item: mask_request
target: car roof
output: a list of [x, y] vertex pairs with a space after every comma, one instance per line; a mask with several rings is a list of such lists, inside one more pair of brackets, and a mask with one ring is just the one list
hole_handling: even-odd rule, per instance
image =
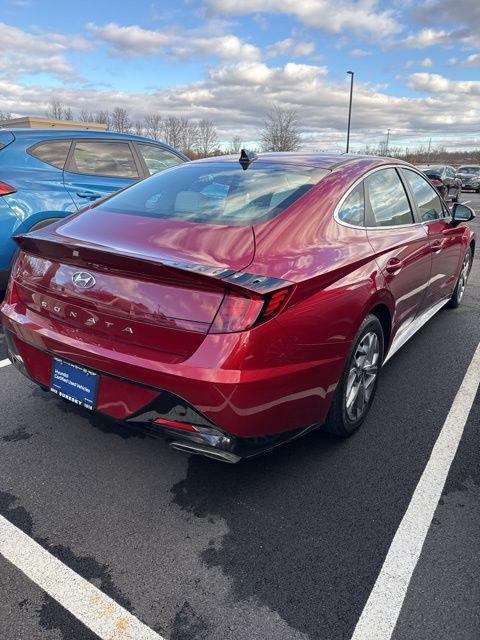
[[158, 145], [173, 152], [183, 158], [189, 160], [186, 156], [166, 143], [143, 136], [119, 133], [111, 131], [102, 131], [85, 129], [29, 128], [13, 128], [2, 127], [0, 132], [9, 132], [14, 136], [16, 140], [27, 140], [32, 143], [54, 139], [83, 139], [107, 139], [130, 140]]
[[[400, 161], [389, 158], [382, 158], [375, 156], [369, 156], [356, 154], [334, 153], [323, 153], [319, 152], [315, 153], [289, 152], [263, 152], [257, 154], [257, 161], [273, 163], [304, 165], [326, 169], [332, 169], [337, 166], [361, 160], [362, 161], [368, 160], [377, 164], [382, 162], [390, 164], [405, 164]], [[234, 155], [214, 156], [193, 161], [197, 163], [219, 162], [230, 163], [239, 162], [239, 153]]]
[[79, 137], [102, 138], [106, 137], [111, 138], [149, 140], [149, 138], [132, 134], [119, 133], [111, 131], [102, 131], [87, 129], [73, 129], [47, 128], [43, 129], [39, 128], [10, 128], [4, 127], [0, 130], [12, 132], [16, 138], [25, 137], [57, 138], [72, 137]]

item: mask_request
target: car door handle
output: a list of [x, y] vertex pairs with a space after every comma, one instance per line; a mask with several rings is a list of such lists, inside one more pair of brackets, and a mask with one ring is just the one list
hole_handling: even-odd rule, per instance
[[79, 191], [75, 193], [78, 197], [90, 200], [95, 200], [101, 197], [101, 194], [90, 191]]
[[387, 263], [385, 267], [386, 270], [389, 274], [394, 275], [396, 274], [402, 269], [403, 265], [403, 261], [397, 258], [391, 258]]
[[442, 240], [436, 240], [431, 244], [431, 248], [432, 252], [437, 253], [438, 253], [443, 249], [444, 243]]

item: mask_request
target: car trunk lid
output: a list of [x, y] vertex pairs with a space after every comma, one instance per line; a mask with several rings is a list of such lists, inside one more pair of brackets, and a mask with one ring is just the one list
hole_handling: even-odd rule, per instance
[[24, 252], [15, 269], [15, 281], [19, 297], [28, 308], [48, 316], [60, 326], [82, 329], [91, 339], [96, 336], [137, 347], [155, 349], [177, 359], [188, 357], [199, 345], [210, 328], [225, 295], [226, 287], [222, 277], [229, 277], [250, 263], [255, 252], [252, 227], [231, 227], [197, 224], [103, 212], [93, 218], [91, 210], [17, 239]]

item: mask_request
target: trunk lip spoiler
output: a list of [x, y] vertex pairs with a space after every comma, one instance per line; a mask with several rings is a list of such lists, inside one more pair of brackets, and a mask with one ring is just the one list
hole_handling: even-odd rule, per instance
[[[15, 241], [21, 249], [37, 256], [56, 261], [60, 259], [72, 264], [78, 260], [87, 265], [93, 265], [97, 268], [102, 266], [91, 260], [84, 260], [81, 255], [82, 252], [91, 252], [101, 256], [113, 255], [117, 257], [121, 256], [131, 263], [144, 263], [154, 266], [165, 267], [173, 272], [179, 271], [196, 276], [208, 284], [214, 281], [228, 285], [231, 290], [244, 294], [257, 294], [261, 296], [270, 294], [279, 289], [295, 286], [294, 282], [286, 280], [226, 267], [202, 265], [197, 263], [154, 256], [141, 255], [134, 253], [128, 253], [114, 248], [83, 242], [70, 242], [49, 237], [38, 237], [35, 232], [27, 234], [19, 234], [13, 237]], [[71, 253], [58, 258], [54, 253], [46, 256], [42, 248], [56, 247]]]

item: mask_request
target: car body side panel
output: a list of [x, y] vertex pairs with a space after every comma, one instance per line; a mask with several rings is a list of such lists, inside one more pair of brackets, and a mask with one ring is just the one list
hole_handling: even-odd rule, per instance
[[[367, 230], [368, 240], [372, 247], [379, 268], [385, 278], [385, 286], [390, 291], [395, 302], [395, 309], [392, 321], [392, 337], [400, 327], [406, 328], [423, 308], [427, 293], [431, 269], [431, 251], [426, 230], [420, 223], [401, 228], [376, 228]], [[392, 260], [400, 261], [398, 272], [388, 272]]]
[[448, 298], [452, 295], [466, 248], [465, 236], [466, 225], [453, 225], [450, 219], [444, 218], [425, 224], [432, 252], [432, 271], [428, 290], [426, 307], [430, 307], [440, 301]]

